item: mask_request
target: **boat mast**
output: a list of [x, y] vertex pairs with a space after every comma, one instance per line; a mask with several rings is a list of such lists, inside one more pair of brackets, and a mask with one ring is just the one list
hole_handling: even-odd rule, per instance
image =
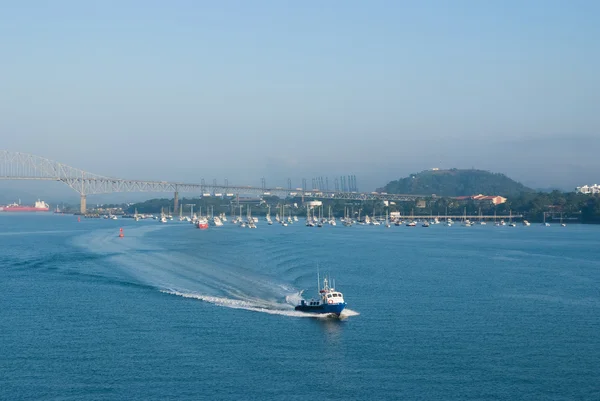
[[317, 275], [318, 281], [317, 279], [318, 283], [318, 292], [320, 292], [320, 282], [319, 265], [317, 261]]

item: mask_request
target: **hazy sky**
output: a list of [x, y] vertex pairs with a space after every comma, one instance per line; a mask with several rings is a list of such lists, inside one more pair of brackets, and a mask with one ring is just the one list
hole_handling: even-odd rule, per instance
[[269, 185], [286, 185], [287, 176], [299, 187], [301, 178], [322, 175], [357, 174], [360, 189], [370, 190], [400, 176], [432, 167], [475, 167], [504, 173], [533, 187], [572, 186], [600, 181], [600, 1], [398, 1], [179, 1], [0, 1], [0, 148], [37, 154], [99, 174], [129, 178], [194, 181], [228, 178], [230, 183], [259, 185], [263, 175]]

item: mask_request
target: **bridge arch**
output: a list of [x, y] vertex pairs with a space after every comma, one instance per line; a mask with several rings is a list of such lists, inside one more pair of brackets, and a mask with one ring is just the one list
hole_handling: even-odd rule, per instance
[[177, 182], [132, 180], [108, 177], [92, 173], [55, 161], [42, 157], [26, 153], [4, 150], [0, 150], [0, 180], [41, 180], [62, 182], [80, 195], [80, 213], [86, 213], [86, 195], [120, 192], [173, 192], [177, 203], [179, 192], [193, 192], [213, 194], [246, 195], [260, 196], [266, 194], [274, 195], [280, 197], [299, 196], [310, 199], [340, 199], [361, 201], [366, 200], [385, 200], [408, 201], [425, 197], [421, 195], [410, 195], [346, 192], [340, 191], [306, 190], [294, 191], [278, 187], [270, 188], [246, 186], [216, 185], [216, 181], [213, 185], [198, 184]]

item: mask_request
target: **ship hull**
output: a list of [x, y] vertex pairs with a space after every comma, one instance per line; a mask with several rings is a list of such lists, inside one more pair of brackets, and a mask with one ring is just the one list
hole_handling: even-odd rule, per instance
[[6, 207], [0, 207], [0, 212], [48, 212], [50, 208], [43, 208], [27, 207], [23, 206], [15, 207], [8, 207], [4, 206]]
[[345, 307], [347, 303], [341, 303], [339, 304], [324, 304], [315, 306], [303, 305], [297, 305], [295, 308], [296, 311], [311, 313], [324, 314], [334, 314], [339, 316]]

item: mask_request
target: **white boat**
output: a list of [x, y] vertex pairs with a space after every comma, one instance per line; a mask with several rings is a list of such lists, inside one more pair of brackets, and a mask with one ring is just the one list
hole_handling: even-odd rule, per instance
[[214, 218], [213, 216], [213, 222], [216, 227], [224, 226], [223, 225], [223, 223], [219, 216], [215, 216]]
[[329, 225], [336, 226], [336, 224], [335, 217], [332, 217], [331, 212], [331, 206], [329, 206], [328, 211], [328, 218], [327, 222]]
[[516, 223], [512, 222], [512, 212], [510, 209], [509, 214], [509, 226], [512, 227], [516, 227]]
[[464, 211], [463, 226], [467, 227], [471, 227], [472, 225], [472, 224], [468, 218], [467, 220], [466, 209], [465, 207]]
[[547, 223], [546, 220], [546, 212], [543, 212], [543, 226], [549, 227], [550, 225], [550, 223]]
[[523, 225], [525, 226], [529, 226], [531, 225], [530, 222], [526, 221], [528, 220], [523, 220]]

